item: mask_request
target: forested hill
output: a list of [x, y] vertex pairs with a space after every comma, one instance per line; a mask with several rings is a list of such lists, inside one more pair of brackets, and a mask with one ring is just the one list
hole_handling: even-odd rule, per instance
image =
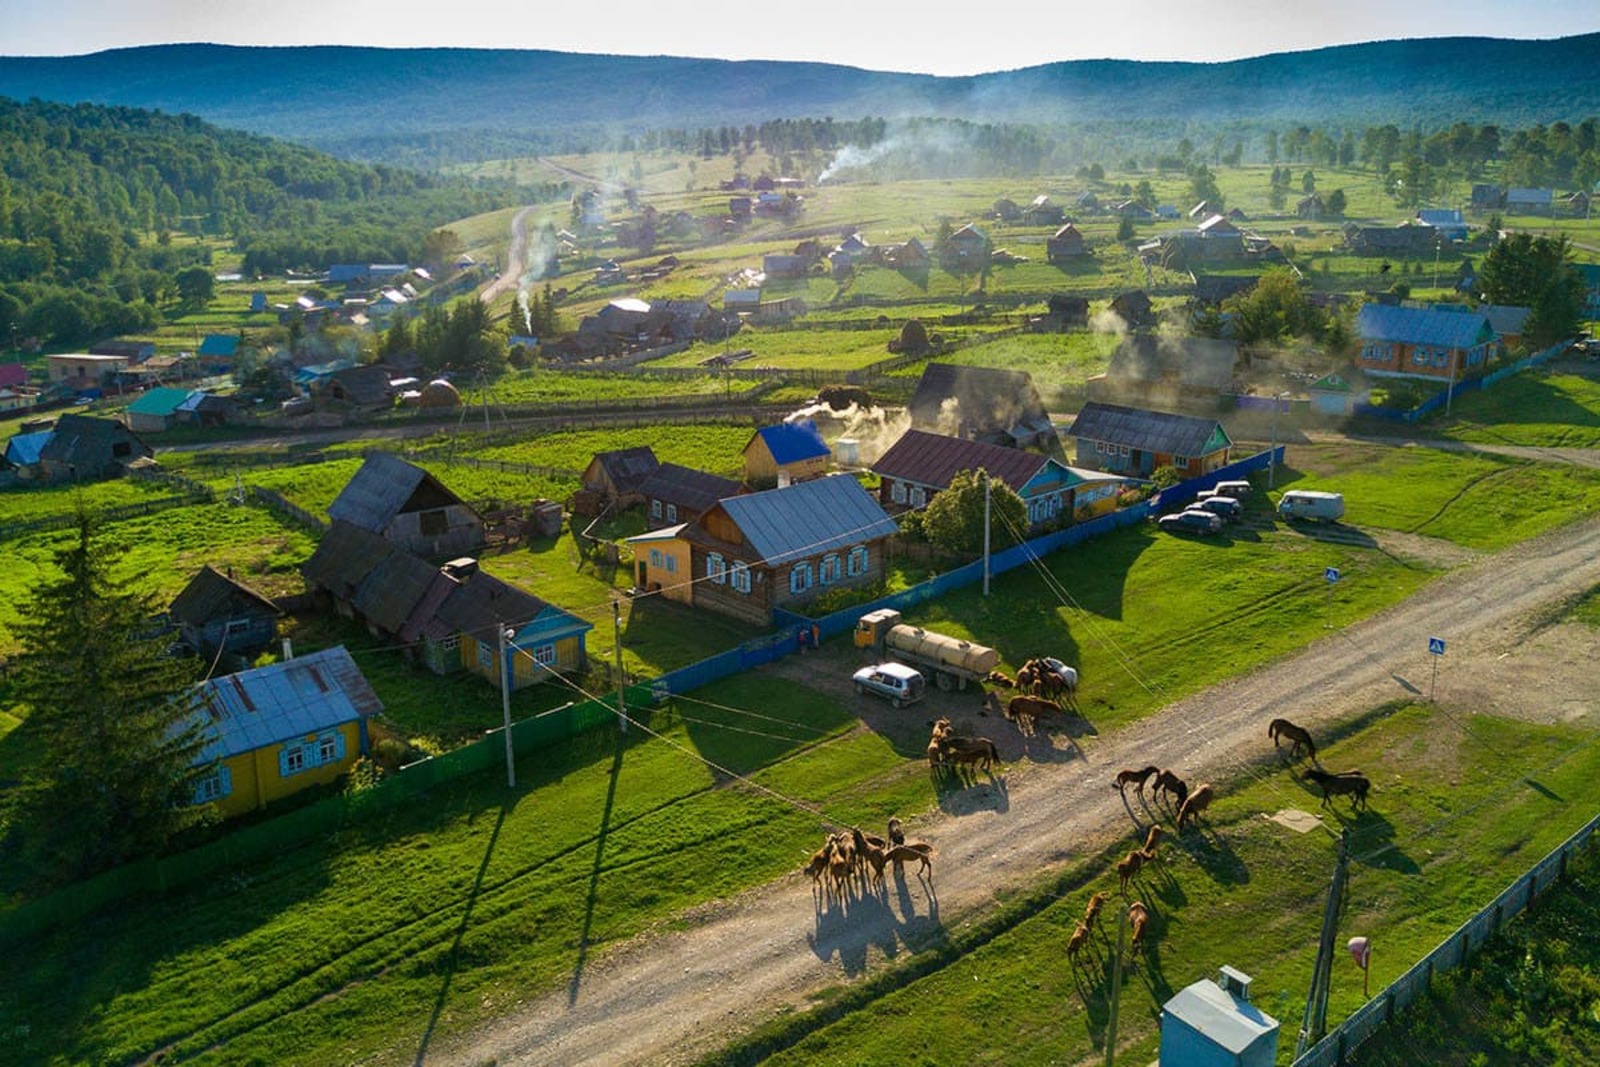
[[245, 271], [320, 268], [332, 261], [420, 262], [429, 231], [458, 218], [519, 200], [509, 189], [338, 159], [304, 147], [216, 127], [194, 117], [85, 104], [21, 103], [0, 97], [0, 337], [34, 336], [55, 344], [75, 344], [95, 337], [150, 328], [181, 296], [178, 283], [183, 272], [207, 265], [216, 241], [173, 240], [174, 235], [216, 239], [242, 253]]
[[[371, 158], [400, 158], [438, 144], [475, 142], [478, 155], [495, 155], [516, 144], [571, 143], [572, 130], [591, 138], [646, 127], [698, 127], [790, 117], [924, 116], [1011, 123], [1314, 124], [1385, 124], [1434, 128], [1460, 121], [1518, 126], [1577, 120], [1600, 111], [1600, 33], [1548, 41], [1455, 38], [1369, 43], [1214, 64], [1075, 61], [958, 79], [877, 72], [827, 64], [585, 55], [541, 51], [316, 47], [153, 46], [58, 58], [0, 58], [0, 95], [100, 102], [196, 113], [211, 121]], [[894, 52], [886, 47], [883, 65], [894, 65]]]

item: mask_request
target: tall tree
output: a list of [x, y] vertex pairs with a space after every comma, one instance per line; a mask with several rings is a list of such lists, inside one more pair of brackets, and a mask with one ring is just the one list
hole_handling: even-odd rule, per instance
[[61, 577], [41, 585], [16, 627], [24, 649], [17, 663], [14, 693], [27, 712], [27, 728], [42, 750], [17, 793], [10, 829], [41, 878], [53, 883], [69, 881], [156, 850], [178, 832], [205, 818], [205, 810], [190, 805], [198, 771], [193, 765], [205, 741], [182, 696], [195, 674], [188, 662], [165, 655], [165, 639], [150, 633], [154, 602], [111, 573], [114, 549], [98, 540], [91, 519], [80, 514], [75, 541], [55, 554]]
[[1571, 246], [1566, 236], [1535, 236], [1525, 233], [1513, 233], [1497, 242], [1484, 258], [1478, 277], [1479, 290], [1489, 303], [1531, 307], [1532, 311], [1526, 326], [1526, 336], [1536, 345], [1550, 344], [1577, 333], [1584, 303], [1584, 287], [1581, 275], [1570, 262]]

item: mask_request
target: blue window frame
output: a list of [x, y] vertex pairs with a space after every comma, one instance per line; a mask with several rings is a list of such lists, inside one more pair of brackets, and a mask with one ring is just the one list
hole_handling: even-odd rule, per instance
[[857, 545], [850, 549], [846, 560], [847, 574], [851, 577], [858, 577], [867, 573], [871, 564], [866, 546]]
[[790, 589], [792, 594], [799, 594], [809, 589], [813, 585], [812, 568], [810, 561], [804, 561], [793, 566], [790, 575]]
[[727, 579], [723, 556], [718, 553], [711, 553], [707, 555], [706, 575], [714, 584], [724, 584]]
[[821, 584], [829, 585], [841, 579], [843, 572], [842, 560], [838, 554], [829, 554], [824, 557], [819, 568], [819, 579]]
[[280, 776], [287, 778], [323, 765], [338, 762], [344, 758], [346, 750], [345, 738], [342, 732], [336, 728], [309, 737], [285, 743], [279, 752]]
[[747, 594], [751, 592], [752, 582], [748, 565], [743, 562], [735, 562], [732, 566], [729, 578], [729, 583], [734, 590]]
[[216, 801], [232, 794], [231, 770], [225, 766], [218, 766], [213, 772], [195, 781], [193, 803], [197, 805]]

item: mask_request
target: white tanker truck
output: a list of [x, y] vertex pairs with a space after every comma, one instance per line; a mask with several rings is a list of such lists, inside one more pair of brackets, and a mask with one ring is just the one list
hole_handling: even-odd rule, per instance
[[964, 689], [969, 681], [981, 682], [998, 666], [1001, 657], [998, 651], [975, 643], [901, 623], [901, 613], [892, 609], [881, 609], [861, 616], [854, 632], [854, 645], [859, 648], [871, 648], [880, 660], [892, 659], [927, 670], [936, 685], [943, 690]]

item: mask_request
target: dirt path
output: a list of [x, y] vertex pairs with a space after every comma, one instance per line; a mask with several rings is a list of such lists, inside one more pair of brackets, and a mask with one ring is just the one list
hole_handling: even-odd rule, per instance
[[[987, 907], [1000, 887], [1027, 885], [1053, 867], [1093, 851], [1130, 828], [1129, 815], [1108, 782], [1117, 767], [1153, 763], [1177, 768], [1191, 780], [1226, 780], [1272, 758], [1263, 736], [1265, 721], [1280, 713], [1318, 728], [1395, 698], [1427, 697], [1431, 664], [1425, 637], [1446, 636], [1450, 653], [1439, 673], [1438, 700], [1446, 706], [1458, 696], [1503, 714], [1533, 718], [1600, 719], [1591, 666], [1600, 640], [1581, 625], [1541, 630], [1537, 620], [1565, 600], [1600, 584], [1600, 518], [1593, 518], [1443, 576], [1404, 603], [1268, 667], [1177, 703], [1133, 727], [1060, 749], [1064, 739], [1018, 763], [1024, 745], [1007, 723], [981, 720], [1009, 763], [995, 783], [958, 793], [960, 800], [911, 828], [938, 846], [936, 895], [912, 876], [890, 885], [888, 899], [816, 911], [808, 881], [797, 873], [701, 910], [685, 930], [643, 937], [587, 966], [578, 985], [541, 999], [428, 1055], [430, 1064], [683, 1064], [780, 1011], [804, 1009], [817, 990], [882, 968], [887, 954], [902, 955]], [[851, 660], [849, 649], [790, 659], [769, 669], [774, 679], [829, 677]], [[927, 706], [904, 713], [898, 728], [915, 732], [943, 700], [976, 714], [971, 694], [935, 694]], [[1285, 807], [1304, 803], [1303, 795], [1285, 796]]]
[[527, 239], [526, 222], [528, 215], [535, 209], [531, 206], [521, 208], [513, 217], [511, 223], [511, 237], [505, 269], [480, 292], [480, 300], [486, 304], [491, 303], [502, 292], [519, 287], [522, 275], [526, 268]]

